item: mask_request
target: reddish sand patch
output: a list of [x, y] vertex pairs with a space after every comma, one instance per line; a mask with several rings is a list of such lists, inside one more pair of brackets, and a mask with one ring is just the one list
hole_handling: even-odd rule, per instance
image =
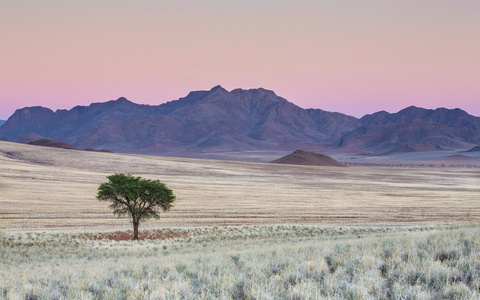
[[[132, 240], [133, 236], [133, 231], [115, 231], [117, 232], [99, 233], [85, 233], [75, 237], [77, 238], [89, 240], [118, 241]], [[139, 240], [163, 240], [175, 238], [185, 238], [191, 235], [187, 232], [175, 231], [140, 231], [139, 234]]]

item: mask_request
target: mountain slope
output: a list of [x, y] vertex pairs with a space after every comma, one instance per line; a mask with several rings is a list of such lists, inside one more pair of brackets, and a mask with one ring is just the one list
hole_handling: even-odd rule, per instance
[[242, 90], [238, 89], [228, 92], [219, 85], [208, 91], [191, 92], [187, 97], [157, 106], [137, 105], [124, 98], [104, 103], [94, 103], [87, 107], [79, 106], [69, 110], [59, 110], [55, 112], [43, 107], [31, 107], [17, 110], [0, 129], [0, 136], [11, 140], [24, 135], [34, 134], [73, 145], [79, 148], [109, 149], [117, 152], [192, 156], [199, 153], [266, 149], [273, 150], [289, 150], [300, 147], [307, 149], [315, 149], [329, 139], [339, 137], [360, 125], [356, 118], [337, 113], [332, 113], [319, 110], [305, 110], [278, 96], [272, 91], [261, 89]]
[[480, 146], [476, 146], [466, 151], [463, 151], [467, 153], [468, 152], [480, 152]]
[[17, 110], [0, 128], [0, 138], [21, 142], [28, 142], [41, 138], [51, 139], [69, 144], [81, 149], [108, 149], [115, 152], [195, 157], [201, 154], [258, 150], [278, 150], [289, 151], [300, 148], [310, 151], [327, 151], [385, 154], [452, 149], [466, 150], [480, 144], [480, 118], [472, 116], [462, 110], [441, 108], [433, 110], [411, 106], [396, 113], [378, 112], [358, 119], [339, 113], [328, 112], [318, 109], [303, 109], [278, 96], [274, 92], [260, 88], [247, 90], [239, 89], [228, 91], [219, 85], [208, 91], [193, 91], [183, 98], [156, 106], [136, 104], [124, 98], [103, 103], [94, 103], [88, 106], [77, 106], [70, 110], [52, 110], [42, 107], [29, 107]]
[[480, 118], [472, 116], [460, 109], [451, 109], [439, 108], [435, 110], [424, 109], [411, 106], [393, 114], [383, 111], [362, 117], [359, 121], [362, 125], [351, 132], [336, 140], [332, 145], [344, 150], [359, 151], [364, 151], [378, 154], [383, 153], [389, 154], [401, 152], [432, 151], [446, 149], [466, 149], [480, 143]]

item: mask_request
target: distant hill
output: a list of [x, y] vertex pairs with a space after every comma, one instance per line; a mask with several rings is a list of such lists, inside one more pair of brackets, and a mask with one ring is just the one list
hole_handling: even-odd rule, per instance
[[0, 120], [0, 126], [1, 126], [7, 121], [4, 120]]
[[[65, 149], [72, 150], [83, 150], [74, 146], [61, 142], [49, 139], [45, 139], [44, 138], [33, 141], [27, 143], [27, 144], [39, 146], [50, 147]], [[100, 150], [91, 148], [88, 148], [83, 151], [98, 152], [113, 153], [113, 152], [109, 150], [103, 149]]]
[[480, 152], [480, 146], [476, 146], [466, 151], [463, 152]]
[[64, 149], [75, 150], [80, 150], [80, 149], [71, 145], [61, 142], [49, 139], [41, 139], [34, 141], [27, 143], [31, 145], [32, 145], [48, 147], [52, 147]]
[[99, 150], [91, 148], [87, 148], [86, 150], [85, 148], [85, 151], [96, 152], [112, 153], [113, 153], [112, 151], [104, 149]]
[[297, 150], [292, 153], [271, 162], [271, 163], [284, 164], [301, 165], [322, 166], [326, 166], [345, 167], [345, 166], [329, 156], [322, 154], [314, 152], [309, 152], [301, 150]]
[[11, 140], [14, 142], [28, 144], [28, 143], [44, 139], [46, 139], [46, 138], [34, 132], [26, 134], [19, 136], [15, 137]]
[[450, 109], [441, 108], [434, 110], [419, 108], [412, 106], [393, 114], [382, 111], [371, 115], [367, 115], [358, 120], [362, 124], [351, 132], [337, 139], [330, 145], [344, 151], [364, 151], [376, 154], [387, 153], [430, 151], [449, 149], [467, 149], [480, 143], [480, 118], [472, 116], [460, 109]]
[[192, 157], [215, 153], [251, 151], [291, 151], [299, 148], [310, 151], [351, 152], [378, 155], [424, 151], [452, 150], [465, 150], [480, 145], [480, 118], [472, 116], [462, 110], [441, 108], [432, 110], [412, 106], [395, 113], [381, 111], [358, 119], [344, 114], [316, 109], [303, 109], [270, 91], [262, 88], [246, 90], [240, 89], [228, 91], [219, 85], [210, 90], [190, 92], [186, 97], [156, 106], [136, 104], [124, 98], [101, 103], [94, 103], [88, 106], [77, 106], [69, 110], [54, 111], [40, 106], [18, 109], [0, 128], [0, 138], [26, 143], [41, 139], [48, 139], [62, 142], [81, 149], [108, 149], [118, 153], [130, 153]]

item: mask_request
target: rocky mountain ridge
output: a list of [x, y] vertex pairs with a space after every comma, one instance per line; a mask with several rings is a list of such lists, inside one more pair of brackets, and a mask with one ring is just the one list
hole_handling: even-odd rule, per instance
[[462, 110], [441, 108], [434, 110], [410, 107], [396, 113], [378, 112], [358, 119], [344, 114], [314, 109], [303, 109], [270, 91], [262, 88], [246, 90], [240, 89], [228, 91], [219, 85], [210, 90], [190, 92], [186, 97], [159, 105], [140, 105], [123, 98], [102, 103], [94, 103], [88, 106], [77, 106], [69, 110], [52, 110], [38, 106], [19, 109], [0, 127], [0, 138], [21, 142], [27, 142], [41, 138], [51, 139], [69, 144], [78, 148], [107, 149], [115, 152], [194, 157], [206, 153], [215, 153], [243, 151], [303, 149], [313, 151], [368, 153], [374, 154], [417, 151], [435, 151], [445, 149], [469, 149], [480, 144], [480, 118], [472, 116]]

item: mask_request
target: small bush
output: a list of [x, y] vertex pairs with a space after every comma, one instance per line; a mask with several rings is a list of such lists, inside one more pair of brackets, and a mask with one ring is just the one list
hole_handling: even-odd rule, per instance
[[407, 275], [407, 277], [406, 281], [412, 286], [420, 284], [426, 284], [426, 278], [425, 273], [420, 271], [417, 271], [412, 274]]
[[41, 298], [37, 295], [33, 293], [29, 293], [27, 294], [26, 294], [24, 299], [27, 300], [37, 300]]
[[328, 255], [324, 257], [325, 261], [327, 264], [329, 268], [329, 272], [334, 274], [337, 268], [337, 263], [333, 261], [332, 257], [329, 255]]
[[386, 263], [382, 263], [384, 264], [381, 264], [379, 268], [381, 276], [384, 278], [386, 278], [388, 276], [388, 272], [390, 268], [390, 266]]
[[443, 250], [435, 254], [435, 260], [440, 261], [443, 263], [444, 262], [448, 260], [454, 260], [459, 258], [460, 256], [456, 250], [451, 250], [449, 251]]

